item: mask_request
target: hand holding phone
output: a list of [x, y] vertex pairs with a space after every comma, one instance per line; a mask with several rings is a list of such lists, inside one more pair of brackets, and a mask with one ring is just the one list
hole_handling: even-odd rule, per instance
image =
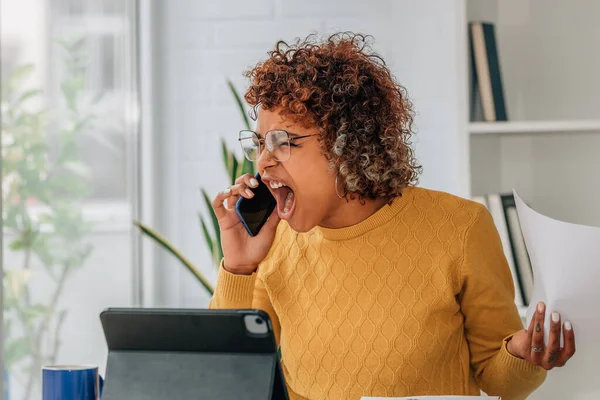
[[251, 198], [240, 197], [235, 206], [236, 212], [242, 223], [250, 236], [256, 236], [267, 221], [271, 215], [277, 204], [275, 199], [268, 188], [264, 183], [258, 173], [254, 176], [258, 183], [257, 187], [251, 189], [254, 194]]
[[[274, 238], [277, 226], [280, 220], [275, 209], [277, 203], [266, 186], [260, 179], [260, 175], [247, 174], [238, 178], [235, 185], [217, 194], [212, 203], [213, 209], [218, 219], [221, 236], [221, 243], [224, 256], [224, 267], [232, 273], [248, 275], [255, 271], [259, 263], [266, 257]], [[227, 199], [227, 207], [223, 204]]]

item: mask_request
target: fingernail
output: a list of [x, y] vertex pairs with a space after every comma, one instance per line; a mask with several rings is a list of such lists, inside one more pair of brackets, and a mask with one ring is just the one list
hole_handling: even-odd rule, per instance
[[250, 181], [251, 186], [254, 187], [258, 186], [258, 181], [256, 179], [252, 178]]
[[558, 312], [553, 312], [552, 315], [552, 320], [554, 323], [558, 323], [560, 319], [560, 316]]
[[223, 191], [224, 194], [229, 194], [231, 190], [229, 189], [231, 188], [228, 188], [224, 190]]
[[246, 189], [245, 191], [248, 196], [253, 196], [254, 194], [250, 189]]
[[543, 313], [544, 311], [544, 304], [543, 302], [539, 302], [537, 306], [537, 308], [538, 312]]
[[572, 326], [570, 322], [568, 321], [563, 325], [565, 325], [565, 329], [569, 331], [572, 330]]

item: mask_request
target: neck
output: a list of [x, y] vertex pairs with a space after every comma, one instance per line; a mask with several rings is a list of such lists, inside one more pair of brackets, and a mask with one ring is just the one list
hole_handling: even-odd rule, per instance
[[335, 206], [335, 211], [328, 217], [323, 220], [319, 225], [324, 228], [335, 229], [343, 228], [355, 225], [363, 221], [387, 204], [387, 199], [374, 199], [376, 200], [367, 199], [362, 202], [357, 199], [345, 201], [345, 199], [340, 201], [340, 204]]

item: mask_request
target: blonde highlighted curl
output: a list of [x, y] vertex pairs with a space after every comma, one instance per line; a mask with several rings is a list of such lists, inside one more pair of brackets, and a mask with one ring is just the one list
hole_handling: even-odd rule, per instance
[[340, 181], [351, 198], [370, 199], [385, 198], [390, 201], [401, 194], [403, 188], [417, 183], [421, 168], [416, 162], [410, 142], [412, 134], [413, 112], [404, 87], [395, 82], [383, 59], [371, 50], [369, 42], [370, 36], [345, 32], [335, 34], [320, 43], [314, 34], [289, 46], [285, 41], [279, 41], [266, 59], [244, 74], [252, 81], [244, 97], [252, 107], [255, 115], [259, 106], [267, 110], [279, 109], [282, 116], [308, 127], [316, 125], [321, 130], [320, 139], [331, 168], [337, 172]]

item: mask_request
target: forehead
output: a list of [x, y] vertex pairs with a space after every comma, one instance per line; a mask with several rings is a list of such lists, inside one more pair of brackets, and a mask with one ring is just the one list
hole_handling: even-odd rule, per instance
[[280, 114], [279, 110], [266, 110], [259, 107], [257, 115], [257, 125], [256, 132], [262, 135], [268, 131], [278, 129], [289, 131], [291, 137], [295, 134], [307, 134], [318, 133], [319, 129], [315, 126], [306, 126], [283, 116]]
[[270, 130], [278, 129], [282, 129], [287, 130], [294, 127], [295, 124], [291, 121], [287, 120], [277, 111], [265, 110], [260, 108], [258, 112], [257, 127], [257, 131], [260, 133], [264, 133]]

